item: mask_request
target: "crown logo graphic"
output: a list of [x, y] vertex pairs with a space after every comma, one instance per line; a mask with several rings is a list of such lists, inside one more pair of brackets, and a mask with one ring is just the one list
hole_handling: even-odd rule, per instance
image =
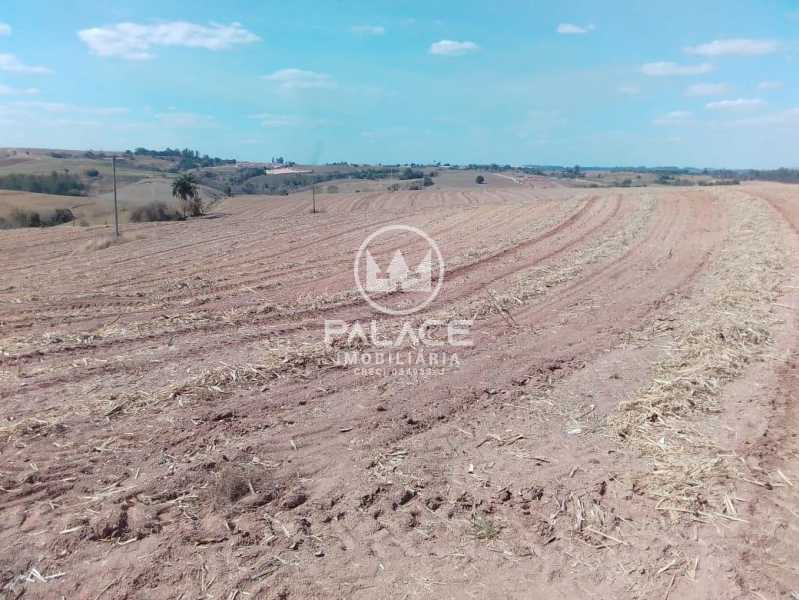
[[366, 254], [366, 282], [365, 289], [369, 292], [388, 292], [392, 291], [411, 292], [430, 292], [432, 288], [431, 278], [432, 268], [432, 252], [428, 251], [422, 260], [414, 270], [410, 269], [401, 251], [397, 250], [393, 256], [384, 275], [371, 253], [367, 249]]

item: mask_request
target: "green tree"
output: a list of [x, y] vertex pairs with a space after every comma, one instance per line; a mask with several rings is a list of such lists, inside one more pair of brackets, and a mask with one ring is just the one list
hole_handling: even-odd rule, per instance
[[178, 177], [173, 181], [172, 188], [172, 195], [180, 201], [182, 211], [184, 216], [202, 216], [204, 208], [194, 176], [191, 174], [185, 174]]

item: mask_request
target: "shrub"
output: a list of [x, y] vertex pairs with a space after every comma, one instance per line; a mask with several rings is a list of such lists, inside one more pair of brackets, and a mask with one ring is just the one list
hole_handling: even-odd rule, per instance
[[38, 227], [42, 225], [41, 215], [35, 211], [18, 208], [14, 208], [11, 213], [9, 220], [12, 227]]
[[423, 172], [415, 170], [409, 167], [406, 167], [399, 176], [399, 180], [404, 180], [419, 179], [424, 177]]
[[138, 223], [141, 222], [167, 221], [180, 220], [182, 217], [177, 211], [170, 209], [164, 202], [154, 201], [146, 205], [137, 207], [131, 210], [130, 215], [130, 221]]
[[14, 208], [7, 219], [0, 219], [0, 229], [36, 227], [46, 227], [58, 225], [74, 221], [75, 217], [70, 209], [63, 208], [55, 209], [54, 211], [43, 216], [37, 211], [21, 208]]
[[423, 184], [425, 187], [434, 185], [434, 183], [431, 177], [429, 176], [425, 176], [423, 180]]
[[87, 177], [95, 178], [100, 176], [100, 174], [98, 170], [93, 168], [91, 168], [84, 171], [84, 172]]
[[49, 226], [57, 225], [74, 221], [75, 217], [71, 210], [67, 208], [58, 208], [50, 215], [46, 219], [43, 224]]
[[476, 183], [479, 184], [483, 184], [485, 183], [485, 179], [483, 175], [478, 175], [475, 180]]

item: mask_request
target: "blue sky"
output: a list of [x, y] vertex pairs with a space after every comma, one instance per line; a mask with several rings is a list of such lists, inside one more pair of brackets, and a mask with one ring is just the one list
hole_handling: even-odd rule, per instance
[[298, 162], [493, 162], [525, 164], [752, 166], [757, 167], [799, 166], [796, 140], [799, 133], [799, 2], [638, 2], [426, 1], [397, 0], [289, 2], [231, 0], [213, 3], [170, 0], [80, 0], [62, 5], [42, 0], [6, 0], [0, 7], [0, 146], [118, 149], [137, 147], [191, 147], [212, 155], [259, 161], [279, 154]]

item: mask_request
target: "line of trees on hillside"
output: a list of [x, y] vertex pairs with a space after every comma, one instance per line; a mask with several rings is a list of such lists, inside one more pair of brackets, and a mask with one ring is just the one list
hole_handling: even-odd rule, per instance
[[787, 183], [799, 183], [799, 169], [780, 168], [773, 170], [748, 170], [741, 173], [739, 177], [746, 179], [750, 179], [771, 181]]
[[147, 156], [156, 158], [173, 159], [178, 161], [177, 170], [184, 170], [232, 164], [236, 164], [236, 159], [224, 159], [217, 157], [211, 157], [207, 154], [201, 155], [198, 151], [186, 148], [181, 150], [167, 147], [163, 150], [151, 150], [143, 147], [139, 147], [132, 151], [129, 150], [125, 153], [130, 156]]
[[70, 196], [81, 196], [85, 191], [85, 186], [77, 176], [70, 174], [53, 171], [48, 175], [41, 175], [14, 173], [0, 177], [0, 189], [12, 190]]
[[308, 188], [313, 185], [337, 179], [363, 179], [373, 181], [392, 178], [405, 179], [422, 179], [425, 185], [432, 185], [430, 174], [426, 176], [423, 172], [408, 168], [404, 169], [384, 166], [358, 169], [353, 171], [328, 171], [320, 173], [293, 173], [278, 175], [267, 175], [262, 168], [241, 168], [226, 183], [207, 177], [201, 172], [199, 181], [203, 184], [223, 190], [227, 195], [233, 192], [250, 194], [261, 193], [276, 195], [285, 195]]

